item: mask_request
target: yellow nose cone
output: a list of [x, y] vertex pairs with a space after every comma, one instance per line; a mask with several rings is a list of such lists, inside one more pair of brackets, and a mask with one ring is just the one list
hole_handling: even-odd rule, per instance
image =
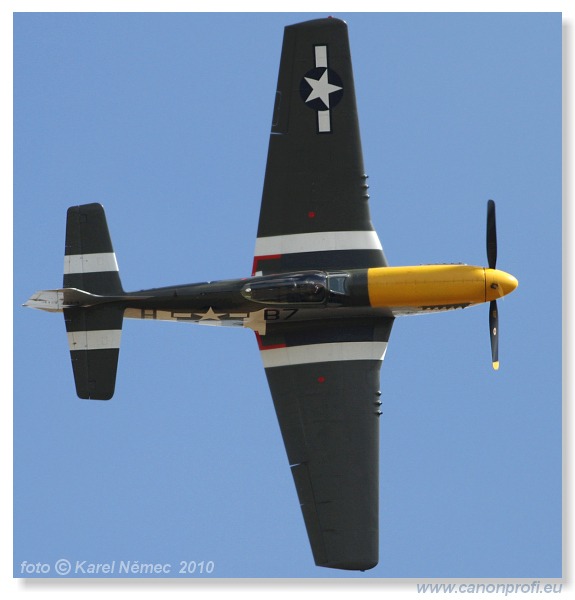
[[494, 269], [485, 269], [486, 279], [486, 301], [490, 301], [495, 300], [510, 293], [515, 290], [518, 285], [518, 282], [516, 278], [506, 272]]

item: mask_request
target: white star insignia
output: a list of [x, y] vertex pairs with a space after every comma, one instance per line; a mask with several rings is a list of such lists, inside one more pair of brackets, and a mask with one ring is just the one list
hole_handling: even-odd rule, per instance
[[200, 321], [207, 320], [215, 320], [219, 321], [221, 316], [222, 316], [226, 313], [215, 313], [211, 306], [208, 311], [205, 313], [193, 313], [196, 315], [201, 317]]
[[319, 80], [312, 79], [307, 77], [304, 78], [308, 84], [312, 87], [312, 91], [306, 100], [306, 103], [311, 101], [317, 98], [321, 99], [325, 105], [329, 110], [329, 95], [343, 88], [341, 86], [333, 85], [328, 82], [328, 70], [326, 69]]

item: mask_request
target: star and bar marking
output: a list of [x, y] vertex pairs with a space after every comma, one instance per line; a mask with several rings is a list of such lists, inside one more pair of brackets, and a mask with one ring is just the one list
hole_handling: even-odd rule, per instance
[[215, 312], [211, 306], [208, 311], [204, 313], [192, 313], [194, 314], [201, 317], [199, 321], [210, 320], [215, 320], [219, 321], [221, 317], [228, 313], [215, 313]]
[[315, 61], [315, 68], [306, 73], [302, 79], [300, 86], [300, 94], [306, 105], [317, 112], [317, 133], [331, 133], [332, 129], [331, 120], [331, 109], [340, 101], [343, 94], [343, 84], [336, 72], [329, 68], [328, 64], [327, 45], [319, 45], [314, 47]]

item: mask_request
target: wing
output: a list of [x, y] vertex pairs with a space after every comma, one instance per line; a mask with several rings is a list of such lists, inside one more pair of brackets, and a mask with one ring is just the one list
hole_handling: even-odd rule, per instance
[[383, 266], [387, 264], [377, 235], [372, 226], [368, 204], [367, 177], [364, 171], [348, 37], [346, 24], [339, 19], [329, 18], [289, 26], [285, 29], [254, 260], [253, 274], [265, 274], [310, 269], [340, 269]]
[[392, 318], [329, 320], [310, 323], [268, 324], [266, 335], [258, 338], [261, 354], [303, 514], [315, 561], [318, 566], [363, 570], [371, 568], [378, 563], [379, 422], [379, 374], [393, 322]]

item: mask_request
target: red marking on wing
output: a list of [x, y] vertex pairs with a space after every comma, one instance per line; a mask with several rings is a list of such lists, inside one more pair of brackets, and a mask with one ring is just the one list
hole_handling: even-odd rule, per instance
[[254, 257], [252, 271], [252, 275], [253, 277], [258, 270], [258, 264], [260, 261], [277, 259], [281, 258], [281, 254], [278, 254], [274, 255], [266, 255], [258, 256]]
[[283, 348], [287, 347], [285, 343], [283, 344], [278, 344], [265, 346], [263, 343], [261, 336], [258, 332], [255, 332], [256, 337], [259, 349], [261, 351], [273, 349]]

